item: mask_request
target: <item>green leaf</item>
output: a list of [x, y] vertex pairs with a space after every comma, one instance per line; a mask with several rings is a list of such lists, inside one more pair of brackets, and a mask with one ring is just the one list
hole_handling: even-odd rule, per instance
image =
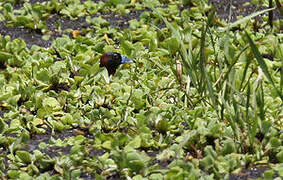
[[7, 175], [8, 173], [8, 177], [12, 179], [16, 179], [19, 178], [19, 177], [21, 173], [20, 171], [16, 170], [8, 170]]
[[74, 119], [72, 115], [68, 113], [66, 114], [63, 116], [62, 116], [61, 120], [63, 123], [64, 124], [72, 124], [77, 122], [76, 119]]
[[100, 27], [105, 26], [109, 26], [109, 22], [101, 17], [93, 17], [95, 18], [91, 19], [90, 23], [96, 26], [102, 26]]
[[47, 107], [56, 108], [60, 107], [60, 105], [58, 101], [53, 97], [48, 97], [44, 99], [42, 103], [43, 107]]
[[281, 146], [281, 142], [278, 138], [274, 137], [271, 137], [270, 142], [270, 143], [273, 148], [277, 148], [277, 147]]
[[7, 52], [0, 51], [0, 61], [3, 61], [4, 62], [8, 59], [12, 57], [12, 54], [11, 54]]
[[16, 154], [23, 162], [28, 164], [29, 163], [31, 162], [31, 156], [29, 152], [23, 151], [17, 151]]
[[50, 78], [51, 75], [49, 71], [45, 69], [46, 70], [42, 70], [36, 75], [38, 80], [45, 82], [47, 82], [51, 79]]
[[150, 175], [149, 178], [150, 179], [159, 180], [163, 180], [164, 176], [163, 174], [159, 173], [154, 173]]
[[134, 139], [129, 142], [125, 148], [126, 149], [130, 147], [135, 149], [140, 148], [141, 144], [141, 137], [140, 136], [136, 136]]
[[108, 150], [111, 150], [112, 148], [112, 142], [110, 141], [105, 141], [102, 145], [102, 147]]
[[157, 131], [163, 134], [166, 134], [169, 129], [169, 125], [168, 120], [162, 119], [161, 121], [160, 119], [157, 123], [156, 127]]
[[283, 163], [283, 151], [281, 148], [281, 151], [276, 154], [276, 157], [280, 163]]
[[214, 164], [215, 160], [209, 155], [205, 157], [200, 161], [200, 163], [201, 167], [205, 168], [207, 170], [214, 166]]
[[236, 151], [236, 147], [234, 142], [232, 141], [226, 141], [224, 145], [224, 147], [222, 151], [223, 155], [232, 154], [230, 153], [235, 153]]
[[264, 173], [264, 179], [267, 180], [272, 180], [273, 178], [273, 176], [275, 172], [272, 170], [266, 170]]
[[130, 0], [108, 0], [106, 4], [107, 5], [115, 5], [116, 6], [120, 4], [126, 4], [130, 2]]
[[21, 179], [29, 180], [33, 180], [32, 176], [28, 175], [26, 172], [22, 172], [19, 177]]
[[176, 37], [169, 37], [169, 38], [164, 40], [161, 44], [164, 48], [168, 49], [172, 54], [174, 54], [180, 49], [180, 45]]
[[140, 173], [142, 169], [144, 169], [146, 166], [146, 162], [149, 160], [147, 156], [142, 155], [135, 151], [127, 153], [128, 166], [135, 172], [138, 173]]

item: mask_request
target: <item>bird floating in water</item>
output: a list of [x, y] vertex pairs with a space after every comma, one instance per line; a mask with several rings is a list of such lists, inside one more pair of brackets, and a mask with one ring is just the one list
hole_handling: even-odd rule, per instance
[[106, 68], [108, 72], [109, 76], [115, 74], [116, 70], [120, 64], [122, 64], [127, 63], [125, 64], [131, 63], [135, 63], [135, 61], [126, 57], [126, 56], [120, 54], [115, 52], [108, 52], [103, 54], [100, 60], [100, 67], [106, 67]]

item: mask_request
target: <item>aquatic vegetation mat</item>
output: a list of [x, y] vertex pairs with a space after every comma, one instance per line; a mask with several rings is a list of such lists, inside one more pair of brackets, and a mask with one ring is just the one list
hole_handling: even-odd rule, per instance
[[[230, 12], [228, 19], [220, 19], [216, 12], [223, 4], [213, 6], [205, 0], [178, 1], [162, 0], [134, 0], [110, 1], [73, 0], [27, 1], [9, 0], [0, 2], [0, 40], [0, 177], [4, 179], [191, 179], [229, 179], [251, 178], [280, 179], [283, 175], [283, 102], [283, 42], [281, 5], [275, 0], [271, 6], [268, 2], [259, 1], [255, 10], [249, 14], [237, 17]], [[109, 77], [105, 68], [99, 67], [100, 56], [106, 52], [117, 52], [135, 60], [135, 64], [120, 66], [115, 74]], [[257, 0], [244, 5], [248, 7]]]

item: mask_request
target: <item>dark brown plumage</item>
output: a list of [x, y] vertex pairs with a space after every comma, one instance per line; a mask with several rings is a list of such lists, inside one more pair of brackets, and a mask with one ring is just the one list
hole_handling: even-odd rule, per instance
[[107, 70], [109, 75], [114, 75], [119, 65], [125, 63], [135, 63], [135, 61], [131, 59], [127, 58], [127, 57], [115, 52], [108, 52], [103, 54], [100, 60], [100, 67], [106, 67]]

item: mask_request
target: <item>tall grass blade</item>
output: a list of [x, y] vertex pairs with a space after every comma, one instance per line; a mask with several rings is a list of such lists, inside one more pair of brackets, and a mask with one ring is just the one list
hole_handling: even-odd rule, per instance
[[[230, 72], [234, 66], [238, 61], [243, 52], [245, 52], [248, 47], [249, 46], [245, 46], [237, 55], [234, 59], [232, 63], [230, 64], [226, 73], [222, 81], [224, 82], [228, 77], [228, 76], [230, 73]], [[245, 69], [244, 73], [245, 72], [241, 82], [240, 88], [238, 89], [241, 89], [242, 84], [245, 78], [247, 69], [250, 62], [250, 60], [246, 65]]]
[[[262, 103], [262, 101], [258, 101], [257, 97], [259, 94], [258, 90], [260, 85], [261, 85], [262, 74], [260, 71], [257, 79], [254, 83], [253, 87], [252, 100], [252, 106], [250, 122], [250, 128], [251, 126], [248, 136], [249, 134], [250, 142], [251, 146], [254, 148], [255, 137], [259, 126], [259, 121], [260, 119], [258, 117], [258, 103]], [[264, 106], [264, 104], [260, 105], [263, 106]]]
[[236, 122], [238, 123], [241, 129], [245, 128], [244, 127], [244, 124], [241, 118], [240, 117], [239, 106], [237, 102], [238, 101], [236, 101], [234, 96], [232, 96], [232, 104], [234, 109], [235, 117], [234, 117]]
[[[273, 27], [273, 12], [271, 11], [267, 12], [269, 13], [268, 16], [269, 20], [268, 18], [268, 22], [271, 28]], [[273, 0], [269, 0], [269, 8], [272, 8], [273, 6]]]
[[281, 69], [280, 72], [281, 70], [280, 75], [280, 92], [282, 92], [283, 88], [283, 46], [280, 46], [279, 43], [277, 47], [279, 58], [280, 60], [281, 58]]
[[239, 135], [239, 133], [236, 122], [234, 119], [233, 114], [232, 116], [233, 112], [232, 113], [231, 109], [228, 103], [226, 102], [229, 102], [225, 100], [225, 94], [223, 94], [220, 98], [222, 103], [224, 107], [226, 112], [224, 116], [228, 121], [230, 126], [231, 126], [232, 130], [233, 130], [234, 136], [238, 142], [239, 137], [238, 133]]
[[247, 95], [246, 104], [245, 106], [246, 110], [245, 114], [246, 112], [246, 117], [245, 117], [248, 128], [248, 134], [250, 145], [250, 147], [254, 148], [253, 147], [253, 139], [251, 137], [251, 131], [253, 126], [252, 119], [250, 121], [249, 115], [250, 111], [249, 113], [250, 101], [250, 84], [248, 84]]
[[249, 58], [247, 58], [247, 61], [245, 65], [243, 74], [242, 79], [241, 81], [239, 90], [241, 90], [244, 82], [245, 81], [248, 70], [248, 68], [251, 62], [251, 59]]
[[[211, 100], [214, 106], [215, 108], [217, 104], [217, 103], [213, 88], [213, 86], [211, 80], [206, 71], [206, 62], [205, 53], [204, 51], [205, 47], [206, 33], [210, 22], [208, 20], [206, 27], [204, 28], [203, 26], [202, 30], [201, 39], [200, 56], [200, 64], [199, 62], [201, 73], [201, 80], [203, 80], [203, 81], [200, 88], [204, 88], [202, 89], [198, 89], [201, 91], [199, 92], [204, 92], [206, 88], [205, 89], [206, 85], [209, 93], [209, 95]], [[209, 19], [210, 21], [210, 18]]]
[[239, 20], [235, 21], [235, 22], [230, 24], [226, 27], [220, 30], [223, 32], [232, 28], [249, 20], [257, 16], [266, 12], [271, 11], [275, 9], [275, 7], [267, 9], [260, 11], [256, 12], [245, 17]]
[[199, 67], [201, 74], [200, 82], [199, 91], [201, 94], [204, 92], [206, 81], [205, 83], [206, 78], [205, 69], [205, 51], [204, 53], [205, 45], [205, 33], [206, 35], [204, 27], [202, 27], [201, 41], [200, 48], [200, 52]]
[[257, 99], [257, 105], [259, 108], [259, 115], [261, 120], [264, 120], [265, 119], [265, 115], [264, 104], [265, 106], [264, 97], [264, 93], [263, 86], [261, 83], [260, 87], [260, 91], [258, 93], [256, 99], [257, 97], [256, 101]]
[[281, 14], [282, 16], [283, 14], [283, 7], [279, 1], [280, 0], [275, 0], [276, 4], [277, 7]]
[[246, 31], [246, 35], [248, 39], [248, 41], [251, 47], [251, 49], [256, 58], [258, 63], [262, 70], [264, 74], [267, 78], [270, 83], [271, 83], [273, 87], [276, 91], [278, 95], [281, 99], [283, 102], [283, 95], [276, 87], [269, 72], [268, 73], [268, 69], [267, 66], [262, 57], [258, 49], [251, 38], [247, 32]]
[[280, 80], [280, 90], [282, 93], [283, 85], [283, 59], [281, 59], [281, 65], [282, 63], [281, 67]]

